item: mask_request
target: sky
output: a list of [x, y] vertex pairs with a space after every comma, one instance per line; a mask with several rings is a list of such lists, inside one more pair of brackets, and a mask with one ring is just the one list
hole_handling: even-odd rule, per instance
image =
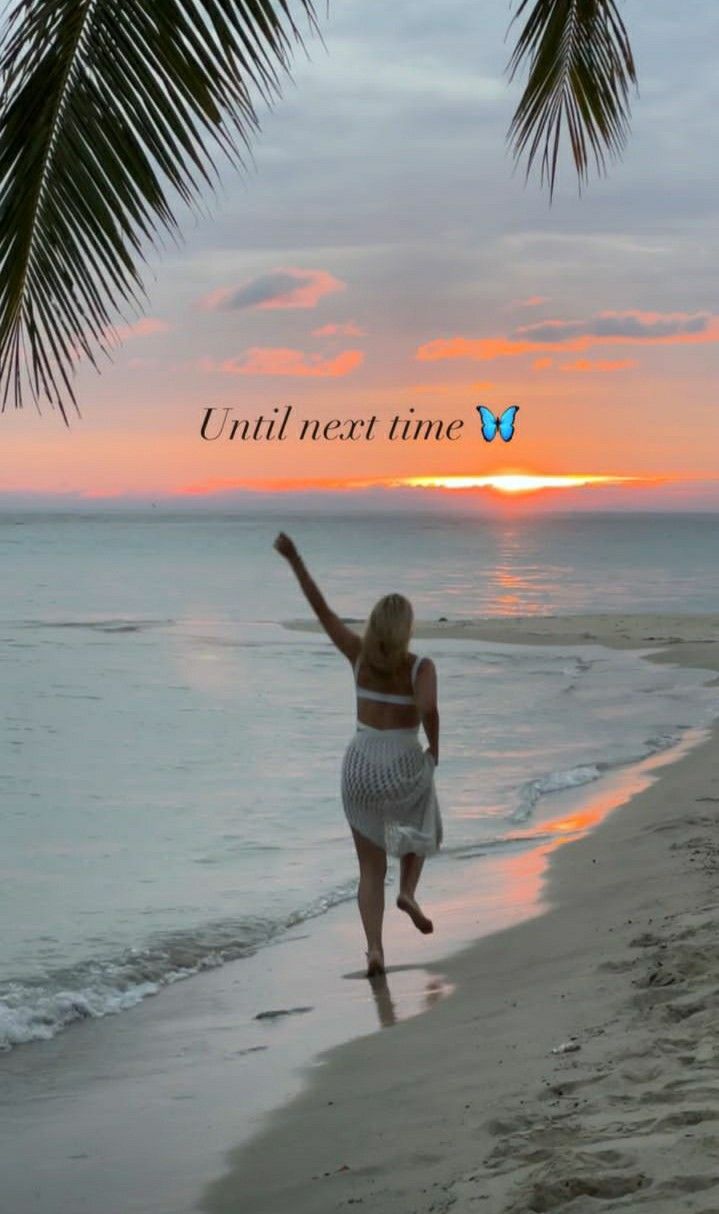
[[[218, 158], [222, 178], [215, 195], [207, 189], [199, 217], [176, 201], [182, 240], [146, 250], [148, 302], [139, 316], [125, 305], [121, 344], [97, 371], [81, 364], [74, 382], [82, 417], [71, 415], [69, 429], [48, 404], [0, 416], [0, 502], [232, 502], [252, 492], [345, 492], [418, 478], [609, 477], [610, 482], [535, 491], [532, 500], [640, 508], [717, 508], [719, 320], [719, 237], [716, 216], [719, 105], [715, 52], [719, 37], [719, 12], [711, 0], [695, 0], [689, 22], [667, 0], [621, 5], [637, 63], [640, 93], [632, 98], [632, 129], [625, 155], [579, 194], [573, 167], [565, 154], [551, 207], [547, 188], [515, 168], [504, 138], [522, 87], [505, 70], [513, 42], [509, 4], [468, 0], [399, 0], [391, 5], [345, 0], [317, 7], [324, 45], [308, 32], [280, 99], [271, 110], [259, 102], [261, 129], [244, 175]], [[455, 439], [391, 440], [387, 434], [393, 417], [463, 422]], [[374, 437], [299, 439], [301, 421], [367, 420], [376, 416]], [[228, 439], [231, 423], [280, 417], [289, 404], [292, 422], [284, 439]], [[512, 443], [483, 440], [476, 405], [499, 414], [512, 403], [520, 406]]]

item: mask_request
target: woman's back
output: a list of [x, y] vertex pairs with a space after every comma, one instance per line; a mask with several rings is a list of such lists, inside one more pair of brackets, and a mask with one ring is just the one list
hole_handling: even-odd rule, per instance
[[412, 729], [419, 726], [420, 716], [414, 696], [414, 690], [418, 668], [422, 660], [421, 656], [408, 653], [404, 663], [394, 676], [383, 678], [374, 671], [359, 657], [354, 665], [357, 700], [357, 721], [376, 729]]

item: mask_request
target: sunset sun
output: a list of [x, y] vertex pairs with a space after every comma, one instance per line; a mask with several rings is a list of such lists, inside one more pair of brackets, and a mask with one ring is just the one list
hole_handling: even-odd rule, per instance
[[625, 483], [637, 479], [632, 477], [593, 475], [551, 475], [511, 473], [480, 476], [434, 476], [405, 478], [394, 483], [416, 488], [434, 488], [448, 490], [464, 490], [476, 488], [489, 488], [505, 494], [519, 494], [530, 493], [545, 489], [575, 488], [590, 485], [601, 485]]

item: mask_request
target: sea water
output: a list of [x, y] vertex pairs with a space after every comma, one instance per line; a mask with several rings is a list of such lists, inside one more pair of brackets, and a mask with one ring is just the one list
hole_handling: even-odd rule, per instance
[[[75, 1019], [121, 1011], [172, 982], [255, 951], [290, 927], [356, 895], [356, 862], [339, 795], [340, 757], [353, 728], [354, 701], [350, 666], [322, 635], [288, 629], [285, 622], [310, 614], [288, 567], [272, 549], [277, 515], [148, 514], [0, 514], [4, 591], [0, 608], [3, 714], [0, 748], [0, 901], [0, 1049], [51, 1036]], [[434, 658], [439, 672], [442, 737], [438, 788], [445, 826], [445, 844], [434, 865], [526, 846], [529, 828], [538, 844], [552, 793], [600, 780], [605, 773], [673, 746], [687, 729], [706, 724], [719, 709], [719, 698], [704, 672], [648, 663], [638, 655], [594, 646], [536, 647], [443, 639], [414, 645]], [[280, 524], [291, 531], [333, 608], [360, 624], [379, 594], [396, 589], [412, 598], [418, 619], [608, 611], [715, 611], [719, 576], [706, 554], [717, 547], [716, 516], [590, 516], [508, 520], [422, 514], [401, 517], [302, 515]]]

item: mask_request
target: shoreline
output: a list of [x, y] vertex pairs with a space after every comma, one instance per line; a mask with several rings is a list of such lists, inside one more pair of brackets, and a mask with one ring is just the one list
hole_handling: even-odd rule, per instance
[[[659, 840], [698, 854], [715, 863], [710, 838], [692, 848], [713, 807], [707, 755], [717, 754], [716, 727], [682, 758], [657, 756], [645, 765], [665, 768], [648, 786], [604, 807], [600, 826], [590, 821], [549, 846], [550, 863], [522, 871], [522, 854], [511, 860], [524, 883], [535, 882], [533, 916], [477, 939], [476, 928], [447, 955], [446, 939], [425, 953], [417, 941], [402, 939], [403, 954], [411, 964], [389, 968], [389, 1001], [356, 973], [344, 974], [323, 1016], [344, 1032], [328, 1050], [310, 1016], [287, 1016], [272, 1026], [272, 1058], [293, 1080], [271, 1091], [254, 1137], [230, 1151], [243, 1085], [267, 1082], [251, 1050], [238, 1050], [239, 965], [263, 977], [271, 969], [284, 1007], [311, 1001], [293, 995], [304, 981], [322, 1002], [329, 988], [318, 949], [360, 958], [354, 905], [345, 904], [294, 934], [292, 950], [262, 949], [255, 966], [249, 958], [164, 990], [162, 996], [118, 1017], [77, 1026], [77, 1035], [39, 1044], [46, 1072], [41, 1085], [30, 1082], [19, 1059], [10, 1069], [27, 1101], [19, 1110], [28, 1131], [7, 1180], [21, 1182], [39, 1148], [45, 1174], [54, 1167], [63, 1180], [44, 1212], [79, 1214], [80, 1210], [143, 1211], [273, 1214], [331, 1211], [372, 1201], [383, 1214], [483, 1208], [491, 1212], [560, 1209], [561, 1204], [505, 1205], [514, 1172], [528, 1178], [537, 1161], [522, 1161], [531, 1138], [532, 1154], [552, 1158], [547, 1139], [561, 1134], [566, 1109], [548, 1126], [533, 1109], [528, 1124], [526, 1077], [551, 1067], [573, 1075], [616, 1030], [586, 1032], [576, 1018], [584, 1007], [602, 1007], [602, 990], [592, 1003], [566, 968], [567, 951], [584, 967], [600, 951], [603, 978], [618, 988], [635, 970], [613, 952], [622, 925], [599, 931], [608, 889], [619, 888], [625, 910], [640, 883], [620, 864], [616, 875], [617, 840], [632, 841], [645, 877], [655, 883], [658, 856], [643, 845]], [[719, 617], [641, 615], [453, 622], [417, 626], [417, 633], [533, 644], [612, 644], [617, 648], [656, 649], [647, 660], [719, 670]], [[708, 801], [696, 818], [653, 836], [638, 825], [645, 804], [666, 808], [677, 769]], [[65, 1101], [72, 1105], [76, 1141], [48, 1115], [42, 1141], [29, 1141], [40, 1088], [49, 1089], [57, 1117]], [[596, 913], [586, 928], [594, 943], [588, 960], [573, 900], [589, 891]], [[73, 1081], [61, 1071], [69, 1056], [86, 1073], [90, 1094], [77, 1108]], [[498, 1101], [507, 1106], [501, 1132], [477, 1120], [481, 1099], [472, 1086], [482, 1086], [488, 1120]], [[476, 860], [464, 868], [459, 914], [481, 907], [465, 878], [470, 871], [482, 879]], [[563, 795], [570, 813], [601, 799], [594, 787]], [[559, 1001], [535, 967], [541, 955], [563, 989]], [[376, 1023], [395, 1001], [401, 1012], [391, 1034], [377, 1031]], [[505, 1056], [486, 1058], [472, 1037], [481, 1031]], [[578, 1033], [580, 1050], [554, 1056], [546, 1052], [566, 1040]], [[645, 945], [634, 961], [652, 958], [675, 943]], [[491, 1156], [483, 1191], [468, 1179]], [[515, 1154], [499, 1160], [497, 1137], [515, 1141]], [[668, 904], [674, 893], [668, 872], [657, 893]], [[572, 905], [570, 939], [561, 918], [562, 902]], [[126, 1174], [128, 1164], [139, 1169], [133, 1197]], [[373, 1102], [372, 1074], [381, 1076], [379, 1100]], [[157, 1134], [153, 1144], [141, 1142], [144, 1108], [145, 1133]], [[605, 640], [598, 620], [611, 622], [610, 639]], [[650, 1186], [651, 1209], [665, 1210]], [[598, 1194], [591, 1198], [591, 1211], [604, 1209]], [[94, 1134], [93, 1116], [109, 1122]], [[698, 1138], [701, 1120], [685, 1122]], [[589, 862], [575, 849], [594, 848]], [[591, 1092], [602, 1087], [592, 1075]]]
[[[577, 645], [598, 644], [614, 649], [657, 650], [651, 660], [688, 666], [719, 670], [719, 656], [712, 657], [712, 646], [719, 645], [719, 615], [702, 613], [640, 613], [618, 612], [460, 619], [416, 620], [412, 636], [418, 639], [463, 639], [526, 645]], [[323, 632], [316, 620], [296, 618], [284, 621], [284, 627], [294, 631]], [[365, 620], [347, 617], [344, 622], [362, 628]]]
[[[309, 1083], [256, 1137], [233, 1152], [224, 1176], [208, 1187], [200, 1207], [207, 1214], [231, 1214], [241, 1199], [249, 1214], [329, 1214], [351, 1204], [365, 1204], [389, 1214], [485, 1209], [491, 1214], [648, 1208], [662, 1214], [684, 1209], [709, 1213], [719, 1208], [719, 1153], [713, 1131], [719, 1112], [719, 1050], [716, 937], [719, 915], [714, 876], [719, 869], [719, 724], [715, 723], [702, 741], [583, 837], [555, 851], [544, 873], [543, 913], [470, 944], [442, 966], [455, 992], [420, 1018], [326, 1051]], [[646, 659], [719, 671], [719, 618], [642, 615], [416, 624], [417, 637], [439, 635], [524, 643], [598, 643], [620, 648], [652, 648]]]

